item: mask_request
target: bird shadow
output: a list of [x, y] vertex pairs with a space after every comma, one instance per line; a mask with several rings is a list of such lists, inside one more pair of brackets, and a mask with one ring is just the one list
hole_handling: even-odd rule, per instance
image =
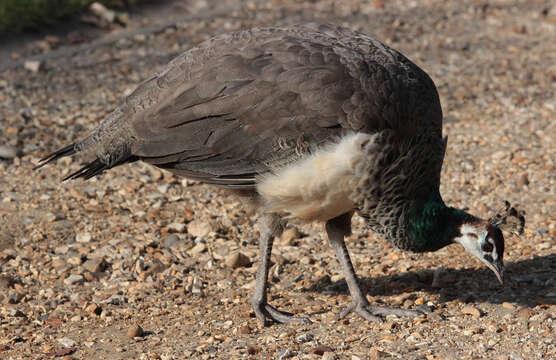
[[[510, 262], [505, 263], [505, 281], [503, 285], [499, 284], [492, 272], [487, 269], [445, 269], [439, 274], [433, 287], [434, 270], [427, 270], [413, 271], [370, 277], [361, 277], [360, 281], [363, 291], [370, 296], [393, 296], [407, 294], [418, 291], [439, 295], [438, 302], [443, 303], [455, 300], [466, 302], [486, 302], [496, 304], [507, 302], [514, 303], [524, 307], [534, 307], [538, 305], [556, 305], [556, 254], [545, 255], [522, 261]], [[331, 281], [329, 277], [325, 276], [305, 290], [310, 292], [333, 293], [348, 293], [346, 282], [342, 280], [335, 282]]]

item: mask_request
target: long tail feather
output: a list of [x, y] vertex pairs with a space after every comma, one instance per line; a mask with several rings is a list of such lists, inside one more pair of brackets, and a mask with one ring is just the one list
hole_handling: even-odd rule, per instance
[[87, 180], [101, 173], [109, 167], [105, 164], [98, 159], [97, 159], [87, 164], [75, 172], [65, 177], [62, 181], [73, 180], [79, 178], [83, 178]]
[[76, 153], [77, 151], [75, 147], [76, 143], [69, 145], [60, 149], [53, 153], [52, 153], [41, 159], [39, 164], [32, 169], [36, 170], [42, 167], [51, 162], [53, 162], [61, 158], [65, 157], [70, 156]]

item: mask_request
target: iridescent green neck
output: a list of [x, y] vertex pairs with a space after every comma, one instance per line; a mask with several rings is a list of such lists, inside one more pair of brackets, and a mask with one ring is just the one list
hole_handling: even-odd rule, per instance
[[459, 236], [459, 227], [463, 222], [472, 220], [474, 217], [464, 211], [454, 208], [445, 205], [438, 191], [434, 190], [422, 198], [415, 201], [409, 213], [407, 234], [411, 251], [419, 252], [434, 251], [452, 243], [455, 237]]

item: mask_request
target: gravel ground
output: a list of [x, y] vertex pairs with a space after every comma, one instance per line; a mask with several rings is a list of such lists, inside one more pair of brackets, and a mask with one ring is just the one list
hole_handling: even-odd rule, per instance
[[[361, 1], [228, 0], [217, 3], [195, 0], [141, 8], [131, 14], [127, 29], [116, 25], [88, 37], [88, 31], [78, 28], [67, 36], [43, 34], [33, 41], [0, 45], [3, 70], [0, 77], [0, 359], [244, 359], [556, 359], [556, 181], [555, 152], [556, 8], [548, 1]], [[510, 281], [501, 287], [491, 272], [455, 245], [434, 253], [421, 255], [398, 251], [364, 228], [359, 218], [347, 243], [371, 301], [426, 311], [426, 315], [413, 320], [391, 317], [381, 324], [369, 323], [352, 315], [341, 321], [335, 316], [350, 300], [345, 283], [319, 224], [290, 229], [274, 248], [270, 301], [279, 308], [310, 315], [313, 324], [260, 327], [246, 301], [253, 287], [257, 252], [255, 216], [242, 202], [224, 191], [182, 179], [140, 163], [119, 167], [96, 179], [60, 184], [61, 177], [79, 168], [79, 160], [66, 159], [37, 173], [31, 170], [39, 157], [84, 135], [145, 78], [176, 55], [214, 34], [255, 26], [296, 23], [311, 20], [338, 23], [371, 34], [403, 52], [429, 73], [438, 86], [446, 118], [445, 131], [450, 137], [440, 187], [446, 201], [483, 217], [491, 216], [503, 198], [520, 205], [527, 213], [526, 233], [520, 238], [507, 237], [505, 258]]]

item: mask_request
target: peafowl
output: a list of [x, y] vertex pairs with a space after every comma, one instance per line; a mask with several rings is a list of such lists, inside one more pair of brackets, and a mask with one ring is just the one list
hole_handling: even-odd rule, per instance
[[361, 288], [344, 241], [351, 231], [351, 219], [354, 212], [362, 216], [370, 228], [396, 247], [414, 252], [435, 251], [456, 242], [493, 271], [501, 283], [503, 278], [504, 237], [497, 224], [445, 204], [439, 192], [440, 175], [447, 142], [442, 135], [442, 110], [435, 84], [425, 72], [397, 51], [366, 35], [333, 25], [308, 24], [281, 28], [265, 28], [245, 30], [217, 36], [179, 55], [160, 72], [144, 81], [86, 137], [43, 158], [37, 168], [63, 157], [81, 153], [89, 154], [93, 160], [64, 179], [91, 178], [113, 167], [139, 160], [188, 178], [249, 194], [259, 210], [260, 250], [254, 293], [249, 301], [258, 320], [264, 325], [274, 322], [306, 322], [310, 320], [276, 309], [267, 302], [267, 282], [273, 239], [280, 234], [287, 220], [324, 223], [328, 238], [343, 271], [352, 299], [351, 304], [339, 314], [342, 318], [353, 311], [369, 321], [380, 321], [384, 315], [415, 316], [419, 311], [377, 306], [369, 303]]

